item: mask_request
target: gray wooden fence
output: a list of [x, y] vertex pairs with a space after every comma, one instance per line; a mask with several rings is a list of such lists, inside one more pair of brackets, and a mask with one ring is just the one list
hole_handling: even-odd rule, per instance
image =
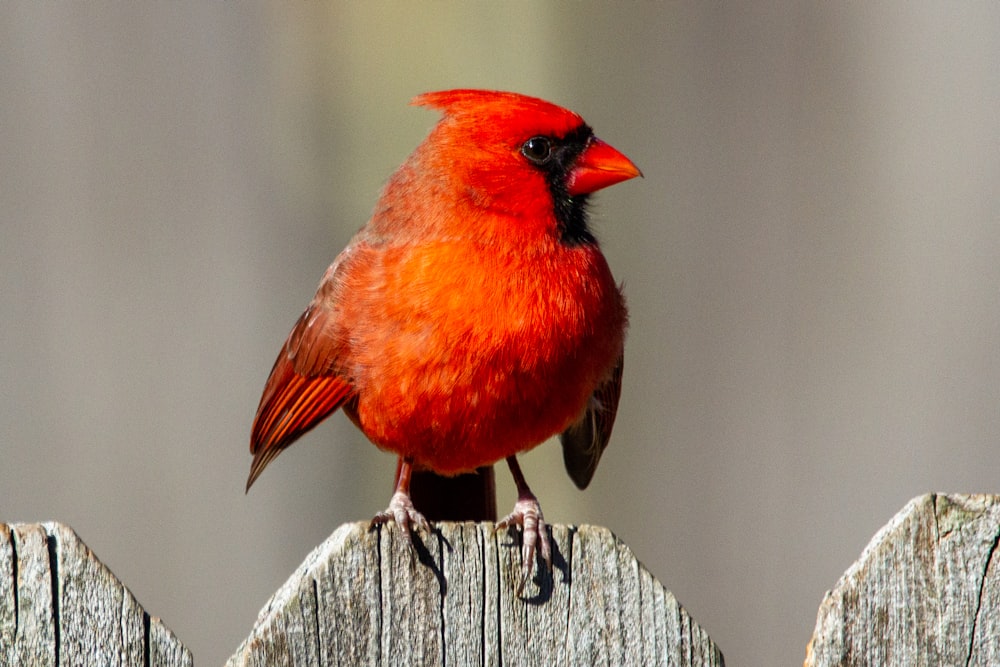
[[706, 634], [617, 538], [605, 528], [553, 526], [553, 571], [543, 571], [524, 590], [522, 599], [514, 595], [521, 567], [520, 554], [508, 532], [495, 533], [490, 523], [443, 523], [413, 554], [401, 540], [395, 527], [371, 532], [365, 523], [343, 525], [306, 560], [264, 608], [251, 635], [228, 662], [227, 666], [370, 664], [403, 665], [723, 665], [722, 655]]
[[190, 667], [193, 663], [191, 654], [161, 622], [144, 611], [133, 596], [93, 554], [71, 529], [58, 523], [0, 525], [0, 665], [42, 667], [69, 665], [120, 665], [124, 667]]
[[864, 552], [825, 596], [818, 613], [814, 634], [807, 650], [806, 666], [835, 665], [1000, 665], [1000, 577], [997, 548], [1000, 537], [1000, 497], [980, 495], [925, 495], [912, 500], [874, 537]]
[[[554, 569], [537, 575], [520, 598], [513, 595], [520, 569], [519, 553], [509, 532], [494, 533], [490, 523], [442, 523], [411, 552], [400, 541], [394, 527], [368, 531], [366, 523], [344, 524], [306, 559], [264, 607], [249, 636], [228, 661], [227, 667], [250, 665], [418, 664], [723, 665], [723, 655], [699, 626], [611, 532], [594, 526], [553, 526]], [[805, 665], [1000, 665], [1000, 576], [996, 553], [1000, 537], [1000, 496], [928, 495], [913, 500], [883, 528], [822, 601]], [[147, 613], [69, 528], [56, 523], [0, 525], [0, 665], [93, 665], [192, 666], [192, 656], [160, 621]]]

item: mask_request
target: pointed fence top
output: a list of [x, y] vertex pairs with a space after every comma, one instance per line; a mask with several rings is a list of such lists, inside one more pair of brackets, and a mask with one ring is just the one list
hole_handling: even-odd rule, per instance
[[419, 664], [482, 665], [724, 665], [722, 655], [706, 634], [621, 542], [607, 529], [590, 526], [553, 526], [553, 571], [537, 573], [520, 598], [514, 595], [521, 567], [517, 537], [507, 532], [495, 533], [492, 523], [438, 523], [433, 534], [415, 541], [416, 549], [410, 552], [394, 526], [370, 531], [366, 522], [341, 525], [327, 541], [314, 550], [262, 610], [253, 632], [227, 663], [227, 667], [252, 665]]

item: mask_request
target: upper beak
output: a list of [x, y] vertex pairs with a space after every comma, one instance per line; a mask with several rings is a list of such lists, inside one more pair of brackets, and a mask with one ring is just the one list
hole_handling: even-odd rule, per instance
[[568, 193], [572, 196], [590, 193], [617, 183], [642, 175], [641, 171], [623, 154], [608, 144], [595, 137], [578, 157], [568, 175], [566, 186]]

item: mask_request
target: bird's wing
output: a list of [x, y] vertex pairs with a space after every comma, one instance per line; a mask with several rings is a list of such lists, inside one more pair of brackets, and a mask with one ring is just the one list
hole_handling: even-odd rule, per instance
[[331, 319], [337, 315], [322, 301], [322, 291], [298, 320], [276, 360], [266, 384], [252, 428], [250, 450], [254, 456], [247, 484], [247, 490], [270, 461], [295, 440], [351, 398], [354, 390], [349, 380], [336, 372], [340, 349], [331, 332]]
[[618, 360], [610, 376], [596, 388], [581, 419], [568, 427], [560, 436], [563, 452], [564, 464], [569, 475], [578, 488], [583, 489], [588, 486], [593, 476], [602, 454], [608, 443], [616, 416], [620, 397], [623, 368], [623, 354]]

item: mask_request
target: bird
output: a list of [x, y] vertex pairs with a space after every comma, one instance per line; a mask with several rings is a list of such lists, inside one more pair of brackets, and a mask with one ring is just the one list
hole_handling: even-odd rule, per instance
[[395, 523], [412, 547], [410, 530], [430, 531], [429, 523], [413, 504], [409, 491], [412, 472], [425, 469], [448, 477], [506, 460], [518, 494], [513, 510], [497, 524], [497, 529], [521, 527], [522, 587], [539, 555], [551, 569], [551, 550], [541, 506], [526, 481], [516, 457], [558, 434], [568, 475], [580, 490], [588, 486], [609, 440], [619, 405], [628, 314], [622, 288], [615, 280], [589, 223], [588, 206], [592, 192], [643, 175], [628, 157], [597, 137], [579, 114], [535, 97], [504, 91], [457, 89], [419, 94], [410, 104], [439, 111], [440, 117], [427, 136], [385, 184], [372, 215], [325, 272], [313, 298], [288, 335], [265, 384], [250, 435], [252, 459], [246, 491], [279, 453], [339, 408], [374, 445], [398, 456], [395, 487], [387, 509], [374, 515], [371, 526]]

